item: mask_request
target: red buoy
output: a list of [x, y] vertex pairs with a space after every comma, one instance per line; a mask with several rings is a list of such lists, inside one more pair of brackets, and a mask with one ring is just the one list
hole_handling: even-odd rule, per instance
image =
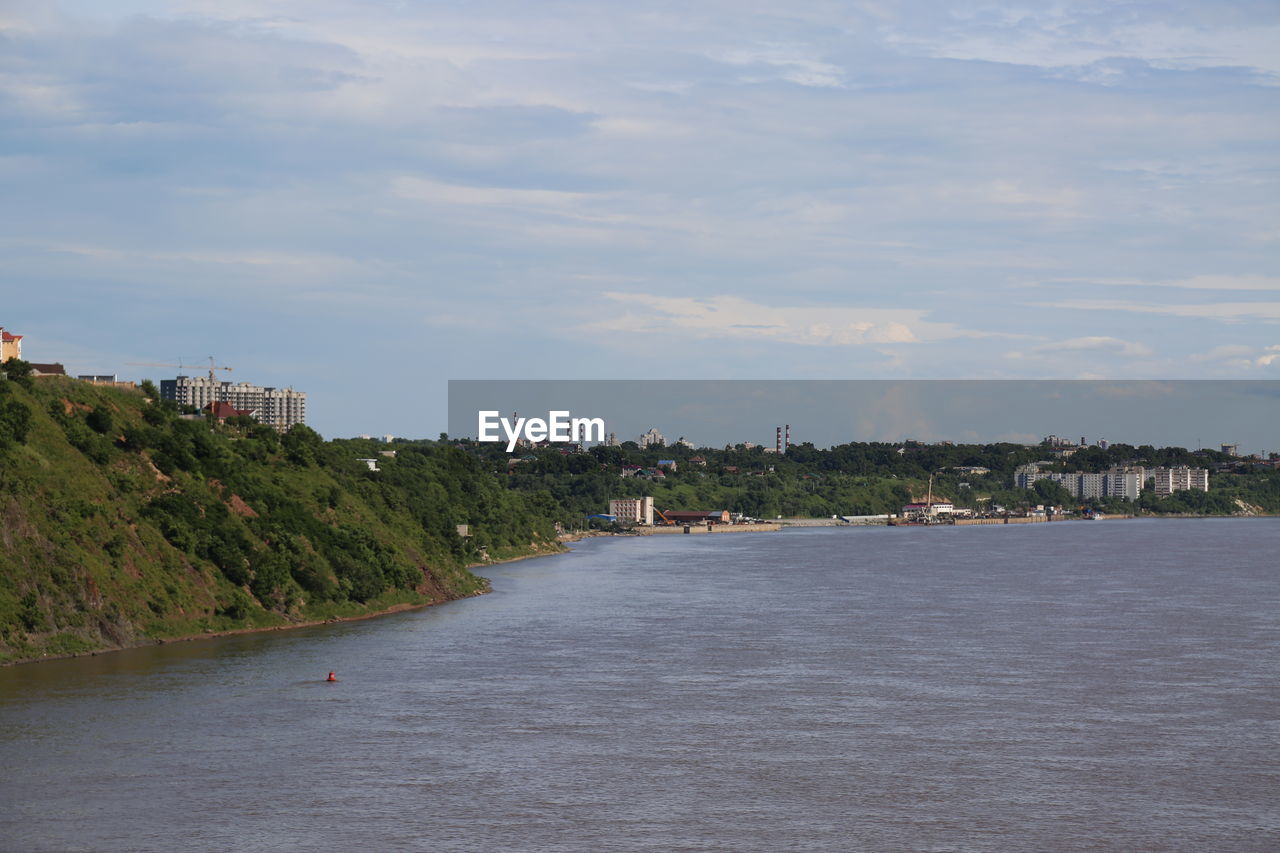
[[334, 672], [330, 672], [326, 680], [329, 682], [337, 682], [336, 676]]

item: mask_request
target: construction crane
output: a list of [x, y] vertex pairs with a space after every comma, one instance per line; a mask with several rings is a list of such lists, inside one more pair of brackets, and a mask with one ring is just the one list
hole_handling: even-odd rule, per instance
[[[208, 356], [209, 366], [209, 380], [216, 380], [215, 371], [220, 370], [231, 372], [234, 368], [227, 366], [220, 366], [215, 364], [214, 357]], [[186, 369], [189, 365], [182, 364], [180, 359], [179, 364], [163, 363], [126, 363], [130, 366], [171, 367], [175, 367], [181, 370]]]

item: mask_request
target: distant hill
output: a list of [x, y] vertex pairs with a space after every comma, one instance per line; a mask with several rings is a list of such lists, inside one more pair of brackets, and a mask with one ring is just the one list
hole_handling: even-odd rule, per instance
[[[510, 492], [470, 454], [428, 442], [397, 448], [394, 458], [378, 454], [389, 446], [367, 441], [327, 441], [303, 425], [283, 435], [242, 417], [222, 423], [182, 418], [172, 404], [146, 398], [146, 392], [100, 387], [61, 377], [30, 377], [19, 363], [7, 362], [0, 383], [0, 663], [127, 646], [210, 632], [282, 625], [374, 613], [394, 607], [443, 601], [482, 592], [486, 583], [465, 568], [476, 563], [559, 549], [553, 527], [554, 508], [546, 495]], [[469, 524], [468, 536], [459, 536], [458, 524]], [[361, 458], [377, 459], [376, 473]]]

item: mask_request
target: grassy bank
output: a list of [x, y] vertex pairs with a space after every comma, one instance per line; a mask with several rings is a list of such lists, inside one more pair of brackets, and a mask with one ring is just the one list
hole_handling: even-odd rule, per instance
[[[181, 417], [176, 408], [134, 391], [99, 387], [63, 378], [11, 377], [0, 380], [0, 662], [14, 662], [246, 629], [271, 629], [435, 603], [482, 592], [487, 584], [467, 566], [558, 549], [552, 523], [535, 496], [510, 493], [466, 453], [423, 442], [384, 457], [366, 442], [328, 441], [304, 426], [283, 434], [241, 418], [223, 424]], [[377, 473], [358, 459], [378, 458]]]

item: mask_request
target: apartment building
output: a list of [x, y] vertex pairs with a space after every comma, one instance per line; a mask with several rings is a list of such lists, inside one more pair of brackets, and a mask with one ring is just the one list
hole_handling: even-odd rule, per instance
[[1040, 470], [1037, 464], [1019, 466], [1015, 471], [1015, 486], [1029, 490], [1039, 480], [1047, 480], [1060, 484], [1072, 496], [1079, 499], [1114, 497], [1131, 500], [1136, 500], [1143, 486], [1145, 473], [1142, 467], [1114, 467], [1105, 472], [1045, 472]]
[[1096, 498], [1100, 499], [1106, 495], [1107, 476], [1105, 473], [1083, 472], [1078, 475], [1078, 486], [1073, 495], [1081, 499]]
[[638, 443], [641, 448], [647, 448], [653, 446], [665, 446], [666, 442], [665, 437], [655, 427], [650, 429], [639, 437]]
[[1153, 468], [1147, 473], [1154, 479], [1153, 490], [1156, 495], [1161, 497], [1169, 495], [1176, 491], [1193, 490], [1208, 491], [1208, 470], [1203, 468], [1191, 468], [1187, 466], [1179, 466], [1170, 468]]
[[283, 432], [297, 424], [305, 423], [306, 393], [289, 388], [264, 387], [247, 382], [234, 383], [203, 376], [179, 376], [172, 380], [162, 380], [160, 384], [160, 397], [202, 410], [211, 403], [227, 403], [237, 409], [250, 411], [252, 417], [261, 423], [270, 425]]
[[618, 499], [609, 501], [609, 514], [614, 516], [619, 522], [624, 523], [652, 526], [654, 518], [654, 499], [650, 496], [633, 499]]
[[1046, 479], [1050, 476], [1041, 470], [1039, 464], [1032, 463], [1015, 468], [1014, 477], [1014, 484], [1016, 488], [1028, 489], [1032, 488], [1037, 481], [1041, 479]]
[[1127, 500], [1138, 500], [1145, 481], [1145, 470], [1140, 467], [1111, 468], [1106, 473], [1106, 496], [1111, 497], [1116, 497]]

